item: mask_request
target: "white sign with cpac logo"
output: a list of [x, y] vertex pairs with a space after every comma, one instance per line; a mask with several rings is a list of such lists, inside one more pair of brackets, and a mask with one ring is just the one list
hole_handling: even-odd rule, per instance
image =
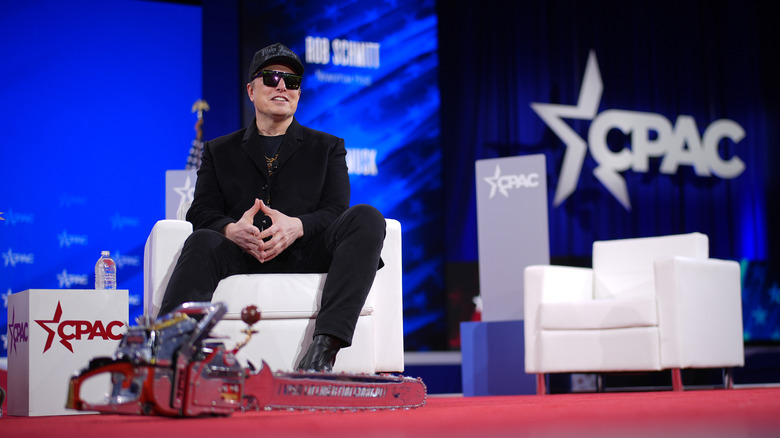
[[[619, 173], [630, 169], [639, 173], [648, 173], [649, 158], [661, 158], [660, 173], [675, 174], [681, 166], [691, 166], [696, 174], [701, 177], [715, 176], [726, 179], [735, 178], [744, 172], [745, 164], [738, 156], [726, 158], [719, 154], [719, 144], [727, 140], [738, 144], [745, 136], [745, 131], [736, 121], [725, 119], [717, 120], [709, 125], [701, 136], [695, 119], [689, 115], [679, 115], [674, 124], [664, 116], [654, 113], [612, 109], [597, 113], [603, 89], [603, 85], [595, 53], [590, 52], [577, 106], [542, 103], [532, 103], [531, 107], [567, 146], [553, 205], [558, 206], [575, 191], [587, 149], [599, 165], [593, 172], [596, 177], [621, 204], [625, 209], [630, 210], [631, 205], [625, 180]], [[618, 130], [630, 137], [631, 147], [614, 151], [607, 145], [607, 135], [613, 130]], [[563, 118], [586, 120], [592, 120], [586, 142], [565, 122]]]
[[539, 173], [517, 174], [510, 174], [502, 175], [500, 166], [496, 164], [494, 176], [482, 178], [490, 185], [490, 190], [489, 199], [493, 198], [497, 192], [505, 197], [509, 197], [509, 190], [525, 188], [534, 188], [539, 186]]
[[477, 160], [475, 166], [477, 193], [477, 217], [480, 294], [482, 302], [482, 321], [487, 322], [524, 320], [523, 305], [523, 272], [525, 266], [537, 264], [549, 264], [548, 221], [547, 214], [546, 159], [543, 154]]
[[[112, 355], [126, 330], [128, 322], [128, 290], [99, 291], [86, 289], [52, 290], [31, 289], [11, 294], [8, 299], [11, 320], [9, 324], [8, 385], [8, 410], [11, 415], [28, 416], [76, 414], [81, 412], [65, 409], [64, 402], [67, 396], [68, 382], [73, 373], [86, 367], [92, 358]], [[96, 381], [98, 385], [89, 388], [89, 400], [101, 399], [109, 386]]]

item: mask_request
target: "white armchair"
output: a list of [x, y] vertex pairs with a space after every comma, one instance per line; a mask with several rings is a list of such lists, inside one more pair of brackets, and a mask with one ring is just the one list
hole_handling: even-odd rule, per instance
[[[673, 390], [682, 390], [681, 368], [729, 368], [744, 365], [744, 353], [741, 300], [740, 265], [736, 262], [709, 258], [708, 237], [700, 232], [682, 235], [603, 241], [593, 243], [593, 269], [558, 266], [530, 266], [525, 269], [524, 297], [525, 357], [526, 373], [537, 373], [537, 393], [546, 393], [545, 373], [648, 371], [671, 369]], [[731, 386], [730, 372], [726, 374], [726, 386]]]
[[[307, 349], [311, 340], [326, 274], [253, 274], [231, 276], [220, 282], [212, 298], [213, 302], [226, 302], [229, 311], [213, 332], [224, 337], [228, 349], [245, 336], [239, 331], [246, 325], [240, 319], [241, 310], [248, 305], [254, 304], [261, 310], [262, 320], [253, 327], [260, 332], [238, 353], [238, 359], [244, 363], [249, 360], [258, 367], [263, 359], [274, 371], [289, 371], [293, 369]], [[387, 232], [381, 256], [385, 265], [377, 274], [359, 318], [351, 347], [339, 351], [333, 372], [375, 373], [380, 372], [400, 372], [404, 371], [402, 299], [401, 226], [397, 220], [387, 219]], [[191, 223], [180, 220], [160, 220], [154, 227], [146, 243], [144, 261], [144, 314], [156, 317], [161, 305], [163, 295], [184, 242], [192, 231]]]

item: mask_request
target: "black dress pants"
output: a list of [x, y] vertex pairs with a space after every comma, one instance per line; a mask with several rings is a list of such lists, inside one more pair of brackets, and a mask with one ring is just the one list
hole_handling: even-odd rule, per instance
[[381, 263], [380, 255], [385, 235], [385, 219], [379, 211], [368, 205], [357, 205], [348, 209], [330, 226], [305, 245], [295, 244], [270, 261], [261, 263], [217, 231], [206, 229], [195, 230], [185, 242], [162, 301], [160, 315], [169, 313], [184, 302], [209, 302], [220, 280], [234, 274], [275, 273], [328, 273], [324, 287], [318, 316], [316, 320], [314, 335], [327, 334], [341, 339], [346, 347], [351, 344], [358, 317]]

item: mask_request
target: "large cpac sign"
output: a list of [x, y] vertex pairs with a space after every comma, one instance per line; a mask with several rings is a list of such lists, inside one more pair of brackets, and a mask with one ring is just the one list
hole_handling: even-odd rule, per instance
[[[688, 115], [679, 115], [674, 125], [661, 114], [612, 109], [597, 113], [603, 89], [603, 85], [595, 53], [590, 51], [577, 106], [543, 103], [532, 103], [531, 107], [567, 146], [553, 205], [558, 206], [575, 191], [587, 150], [599, 165], [593, 172], [596, 177], [621, 204], [627, 210], [632, 209], [625, 180], [619, 173], [630, 169], [643, 174], [648, 171], [650, 157], [661, 158], [660, 173], [675, 174], [680, 166], [691, 166], [696, 174], [701, 177], [715, 176], [726, 179], [736, 178], [745, 170], [745, 163], [736, 155], [726, 159], [719, 154], [719, 144], [726, 139], [738, 143], [745, 137], [745, 131], [738, 123], [727, 119], [718, 120], [709, 125], [701, 136], [694, 118]], [[630, 137], [631, 147], [614, 151], [607, 145], [607, 135], [613, 130], [618, 130]], [[588, 133], [587, 143], [565, 122], [563, 118], [586, 120], [592, 120]]]

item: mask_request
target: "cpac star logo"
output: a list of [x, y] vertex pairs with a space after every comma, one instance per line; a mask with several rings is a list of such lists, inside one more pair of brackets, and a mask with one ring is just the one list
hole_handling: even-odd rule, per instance
[[74, 245], [84, 246], [88, 244], [88, 236], [84, 235], [80, 235], [68, 234], [67, 230], [63, 230], [63, 232], [57, 236], [59, 243], [60, 248], [66, 247], [68, 248]]
[[18, 323], [15, 320], [15, 309], [13, 309], [11, 322], [8, 325], [7, 345], [6, 347], [9, 355], [13, 353], [17, 353], [17, 345], [21, 342], [27, 343], [29, 330], [28, 322]]
[[[744, 162], [736, 155], [725, 161], [719, 154], [719, 145], [726, 138], [737, 144], [745, 137], [744, 129], [734, 121], [725, 119], [712, 122], [701, 137], [693, 116], [679, 115], [674, 125], [661, 114], [619, 110], [607, 110], [597, 114], [603, 89], [603, 85], [595, 53], [589, 55], [577, 106], [542, 103], [532, 103], [531, 107], [557, 136], [565, 143], [566, 147], [559, 183], [555, 193], [554, 205], [558, 206], [575, 191], [587, 150], [599, 165], [593, 172], [596, 177], [621, 204], [627, 210], [632, 209], [625, 180], [619, 173], [629, 169], [641, 173], [648, 172], [649, 157], [662, 157], [660, 172], [664, 174], [675, 174], [680, 165], [692, 166], [697, 176], [706, 177], [714, 175], [723, 178], [735, 178], [745, 170]], [[617, 129], [630, 138], [631, 149], [625, 148], [614, 152], [607, 143], [607, 133]], [[565, 122], [564, 118], [584, 120], [593, 120], [589, 129], [587, 143]]]
[[[121, 329], [125, 324], [120, 321], [112, 321], [105, 325], [99, 319], [93, 322], [82, 320], [70, 320], [60, 321], [63, 313], [62, 307], [59, 301], [52, 320], [35, 320], [35, 322], [47, 332], [47, 338], [43, 352], [44, 353], [50, 349], [54, 340], [56, 334], [60, 339], [60, 343], [73, 353], [73, 348], [70, 341], [76, 340], [100, 338], [104, 340], [118, 340], [122, 338], [122, 333], [114, 333], [114, 329]], [[50, 323], [54, 328], [49, 327]]]
[[69, 288], [73, 285], [81, 285], [86, 286], [88, 283], [88, 274], [69, 274], [65, 268], [61, 273], [56, 274], [60, 289], [61, 288]]
[[483, 179], [491, 186], [489, 197], [490, 200], [494, 197], [497, 191], [505, 197], [509, 197], [508, 189], [515, 189], [524, 187], [529, 188], [537, 187], [539, 184], [539, 176], [537, 173], [533, 173], [526, 175], [522, 174], [514, 175], [510, 174], [506, 175], [501, 175], [501, 171], [500, 166], [496, 165], [495, 174], [491, 177], [487, 177]]
[[0, 220], [4, 220], [6, 225], [14, 226], [18, 224], [30, 224], [34, 223], [34, 215], [29, 213], [21, 213], [12, 209], [7, 212], [0, 212], [0, 215], [6, 215], [6, 217], [0, 216]]
[[4, 261], [4, 266], [8, 266], [15, 267], [17, 263], [28, 264], [34, 264], [34, 254], [14, 253], [10, 247], [7, 252], [1, 253]]
[[139, 227], [139, 222], [138, 218], [121, 216], [119, 213], [114, 214], [111, 219], [112, 225], [112, 229], [122, 229], [126, 227]]
[[[46, 343], [43, 352], [45, 353], [51, 346], [53, 342], [55, 334], [55, 330], [48, 327], [47, 324], [59, 324], [62, 313], [62, 307], [59, 301], [56, 310], [54, 316], [51, 320], [35, 320], [35, 322], [41, 326], [48, 334]], [[72, 347], [69, 343], [65, 341], [61, 341], [66, 348], [67, 348], [72, 352]]]

